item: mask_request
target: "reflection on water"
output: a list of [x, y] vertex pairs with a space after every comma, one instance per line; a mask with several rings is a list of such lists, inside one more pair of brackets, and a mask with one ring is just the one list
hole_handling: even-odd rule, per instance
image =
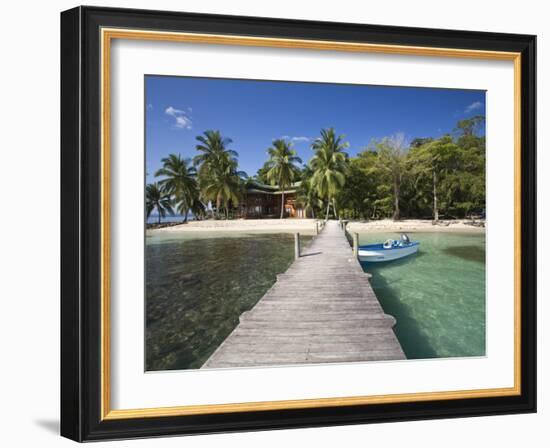
[[[180, 235], [167, 232], [146, 237], [146, 370], [157, 370], [199, 368], [236, 326], [240, 315], [254, 306], [276, 280], [276, 274], [286, 271], [294, 258], [294, 237], [290, 234], [240, 234], [199, 232], [191, 234]], [[302, 237], [305, 245], [312, 237]]]
[[[395, 332], [408, 358], [413, 359], [441, 357], [485, 356], [485, 234], [435, 233], [410, 233], [410, 239], [422, 242], [418, 254], [397, 261], [386, 263], [363, 263], [364, 270], [373, 274], [371, 284], [386, 313], [393, 315], [397, 321]], [[360, 245], [395, 238], [395, 234], [379, 234], [360, 234]]]

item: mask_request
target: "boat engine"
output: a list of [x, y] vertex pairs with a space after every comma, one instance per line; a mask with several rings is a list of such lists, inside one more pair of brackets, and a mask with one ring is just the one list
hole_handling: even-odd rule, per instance
[[407, 234], [403, 233], [401, 235], [401, 240], [402, 244], [406, 245], [410, 244], [410, 240]]

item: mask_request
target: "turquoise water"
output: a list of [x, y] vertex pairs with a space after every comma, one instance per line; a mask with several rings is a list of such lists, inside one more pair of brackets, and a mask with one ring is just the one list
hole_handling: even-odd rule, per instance
[[[371, 284], [386, 313], [393, 315], [397, 321], [395, 331], [408, 359], [447, 357], [485, 356], [485, 234], [439, 233], [417, 233], [409, 232], [410, 240], [421, 242], [419, 253], [403, 259], [386, 263], [362, 263], [363, 269], [372, 274]], [[400, 235], [393, 233], [360, 234], [359, 243], [364, 244], [383, 241], [389, 238], [397, 239]]]
[[[200, 367], [238, 324], [240, 315], [254, 306], [276, 280], [276, 275], [287, 270], [294, 258], [294, 235], [288, 234], [209, 232], [180, 233], [162, 232], [146, 235], [146, 370], [192, 369]], [[312, 237], [303, 236], [302, 241], [306, 244]]]

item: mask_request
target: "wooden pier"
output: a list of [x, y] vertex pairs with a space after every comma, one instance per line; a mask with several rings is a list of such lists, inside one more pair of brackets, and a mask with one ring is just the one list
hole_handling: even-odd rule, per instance
[[240, 323], [204, 364], [201, 368], [219, 368], [337, 362], [349, 362], [405, 359], [404, 353], [393, 331], [396, 319], [385, 314], [369, 283], [369, 274], [364, 273], [345, 236], [337, 221], [328, 221], [325, 227], [284, 274], [278, 275], [276, 282], [250, 311], [244, 313], [240, 318]]

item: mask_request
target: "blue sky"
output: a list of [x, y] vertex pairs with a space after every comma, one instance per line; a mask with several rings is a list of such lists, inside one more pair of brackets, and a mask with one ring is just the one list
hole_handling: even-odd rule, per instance
[[208, 129], [220, 130], [223, 135], [234, 140], [230, 148], [239, 152], [239, 168], [252, 177], [267, 159], [266, 151], [273, 139], [283, 137], [292, 141], [299, 156], [306, 162], [312, 157], [311, 143], [323, 127], [334, 127], [338, 134], [344, 134], [350, 145], [348, 152], [352, 156], [364, 149], [372, 140], [402, 132], [408, 141], [416, 137], [437, 137], [452, 132], [458, 120], [477, 115], [485, 115], [485, 91], [310, 83], [239, 80], [153, 76], [145, 76], [146, 158], [147, 182], [154, 182], [154, 173], [161, 165], [161, 159], [172, 152], [190, 158], [197, 154], [195, 137]]

